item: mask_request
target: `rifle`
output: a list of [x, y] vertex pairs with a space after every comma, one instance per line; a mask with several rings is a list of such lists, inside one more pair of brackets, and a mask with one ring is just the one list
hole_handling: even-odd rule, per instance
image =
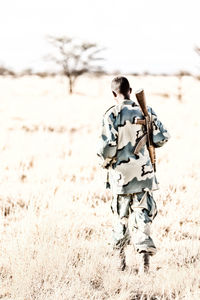
[[148, 112], [146, 102], [145, 94], [143, 89], [139, 89], [135, 94], [140, 107], [145, 119], [145, 123], [147, 139], [147, 146], [149, 153], [150, 159], [154, 170], [156, 173], [156, 162], [155, 147], [153, 146], [152, 137], [152, 124], [151, 119]]

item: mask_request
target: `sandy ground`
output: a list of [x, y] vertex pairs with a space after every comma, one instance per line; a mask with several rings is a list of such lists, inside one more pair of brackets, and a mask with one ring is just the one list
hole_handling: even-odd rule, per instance
[[148, 104], [152, 106], [169, 131], [172, 137], [166, 146], [157, 150], [158, 167], [157, 176], [160, 183], [160, 190], [155, 193], [159, 213], [152, 226], [154, 240], [158, 249], [157, 255], [152, 258], [151, 270], [148, 275], [136, 275], [134, 270], [138, 265], [138, 258], [131, 244], [127, 249], [128, 271], [120, 272], [116, 269], [117, 257], [111, 248], [112, 222], [112, 214], [110, 208], [111, 195], [103, 186], [104, 175], [99, 167], [96, 155], [96, 149], [102, 115], [114, 102], [110, 90], [111, 77], [93, 78], [84, 76], [78, 80], [75, 90], [75, 94], [70, 97], [67, 93], [67, 86], [65, 78], [46, 78], [28, 77], [18, 79], [0, 78], [0, 197], [1, 219], [0, 261], [1, 299], [112, 299], [130, 300], [149, 299], [200, 299], [200, 281], [198, 276], [200, 265], [200, 230], [199, 195], [200, 170], [199, 139], [200, 126], [199, 111], [200, 83], [192, 77], [182, 77], [182, 102], [177, 100], [179, 81], [177, 77], [128, 77], [134, 90], [143, 87], [146, 93]]

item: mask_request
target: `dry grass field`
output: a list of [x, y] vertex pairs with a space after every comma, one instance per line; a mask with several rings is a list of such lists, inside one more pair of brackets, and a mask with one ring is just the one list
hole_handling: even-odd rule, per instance
[[117, 258], [111, 248], [112, 222], [112, 214], [110, 208], [111, 194], [103, 188], [104, 175], [99, 167], [96, 155], [97, 140], [103, 112], [114, 103], [110, 90], [111, 77], [93, 78], [84, 76], [78, 80], [74, 95], [68, 96], [65, 77], [49, 78], [26, 77], [17, 79], [0, 78], [0, 209], [1, 213], [0, 224], [1, 237], [0, 242], [0, 299], [25, 300], [37, 299], [54, 300], [88, 300], [121, 300], [200, 299], [200, 281], [199, 277], [200, 263], [200, 157], [199, 139], [200, 125], [200, 83], [192, 77], [182, 77], [182, 102], [177, 100], [178, 86], [178, 77], [128, 77], [134, 90], [143, 87], [146, 93], [148, 105], [152, 106], [169, 131], [172, 137], [166, 146], [157, 150], [158, 165], [156, 173], [161, 187], [154, 195], [160, 212], [152, 225], [153, 237], [158, 249], [157, 255], [152, 258], [151, 271], [147, 276], [135, 274], [134, 269], [138, 264], [138, 258], [131, 244], [127, 248], [128, 268], [127, 272], [119, 272], [116, 267]]

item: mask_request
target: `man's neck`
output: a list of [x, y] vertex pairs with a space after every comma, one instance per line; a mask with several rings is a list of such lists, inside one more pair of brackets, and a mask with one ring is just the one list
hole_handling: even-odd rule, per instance
[[125, 95], [122, 94], [118, 94], [116, 98], [116, 100], [119, 104], [120, 103], [126, 100], [130, 100], [130, 95], [123, 96]]

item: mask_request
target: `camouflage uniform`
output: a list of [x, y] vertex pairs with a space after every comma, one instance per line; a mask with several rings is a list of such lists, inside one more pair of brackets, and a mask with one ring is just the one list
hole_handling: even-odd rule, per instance
[[[134, 150], [145, 133], [145, 125], [136, 124], [136, 119], [143, 119], [143, 115], [138, 105], [132, 100], [125, 99], [124, 101], [112, 107], [104, 114], [102, 128], [102, 133], [99, 141], [98, 154], [102, 160], [102, 167], [107, 169], [109, 173], [109, 184], [114, 196], [111, 204], [111, 208], [116, 218], [116, 223], [113, 229], [114, 246], [119, 249], [123, 247], [129, 242], [130, 238], [128, 224], [128, 220], [132, 222], [131, 228], [134, 232], [133, 237], [135, 247], [139, 253], [145, 250], [152, 254], [156, 253], [156, 248], [150, 236], [150, 225], [157, 213], [156, 205], [151, 192], [158, 189], [158, 184], [150, 159], [148, 150], [146, 144], [143, 145], [138, 154], [134, 154]], [[152, 108], [148, 107], [148, 111], [152, 121], [153, 127], [153, 142], [155, 147], [160, 147], [170, 138], [169, 134], [163, 125], [158, 119]]]

